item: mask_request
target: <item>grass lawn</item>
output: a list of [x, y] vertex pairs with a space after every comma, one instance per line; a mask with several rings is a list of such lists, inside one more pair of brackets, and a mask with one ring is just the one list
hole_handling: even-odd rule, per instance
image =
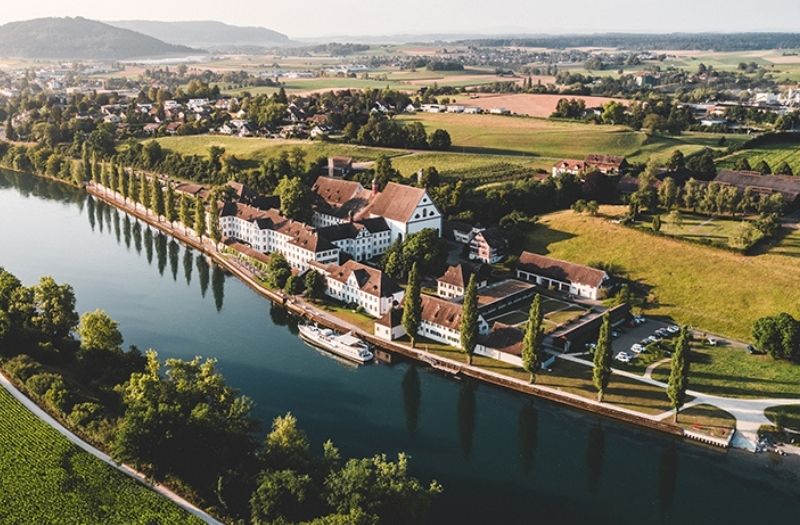
[[[733, 397], [750, 398], [762, 398], [766, 397], [783, 398], [800, 397], [800, 365], [781, 360], [777, 361], [766, 355], [750, 355], [745, 350], [728, 346], [712, 347], [701, 345], [694, 345], [692, 349], [692, 359], [689, 378], [690, 388], [710, 394]], [[669, 374], [669, 362], [657, 367], [652, 374], [654, 379], [667, 382]]]
[[714, 406], [705, 404], [702, 404], [689, 408], [681, 412], [678, 417], [678, 425], [687, 430], [697, 432], [718, 438], [727, 438], [735, 429], [736, 420], [734, 416], [727, 412]]
[[800, 257], [800, 229], [796, 229], [782, 228], [777, 238], [777, 239], [771, 241], [767, 249], [770, 254], [783, 255], [791, 257]]
[[800, 405], [794, 406], [785, 406], [769, 408], [765, 412], [766, 416], [777, 426], [798, 432], [800, 432]]
[[201, 522], [163, 497], [78, 448], [51, 427], [40, 420], [19, 403], [0, 387], [0, 494], [0, 523], [145, 523], [180, 524]]
[[327, 299], [321, 304], [316, 304], [322, 309], [348, 322], [369, 333], [373, 332], [375, 319], [365, 314], [360, 313], [339, 303], [335, 303], [332, 299]]
[[[661, 214], [661, 234], [692, 241], [709, 243], [714, 246], [728, 247], [730, 238], [736, 235], [742, 226], [743, 219], [727, 217], [710, 217], [681, 211], [682, 219], [682, 225], [676, 225], [671, 214]], [[638, 223], [636, 227], [648, 232], [652, 232], [651, 218], [644, 216], [643, 220]]]
[[[591, 217], [564, 211], [542, 216], [536, 227], [528, 235], [524, 245], [527, 250], [583, 264], [599, 261], [613, 264], [623, 269], [629, 278], [649, 288], [652, 303], [646, 308], [649, 315], [665, 316], [699, 328], [744, 340], [748, 339], [752, 324], [758, 318], [784, 311], [800, 317], [800, 262], [795, 258], [772, 254], [748, 256], [643, 233], [611, 222], [601, 217]], [[608, 214], [618, 213], [621, 207], [603, 207], [602, 212]]]
[[[670, 409], [669, 401], [664, 390], [635, 380], [613, 374], [605, 401], [618, 406], [648, 414], [658, 414]], [[591, 399], [596, 399], [597, 394], [592, 382], [592, 367], [559, 359], [551, 366], [552, 372], [544, 372], [537, 375], [536, 384], [550, 387]], [[529, 374], [519, 367], [482, 356], [473, 356], [473, 365], [498, 373], [526, 381], [529, 379]], [[465, 363], [466, 355], [458, 349], [424, 340], [418, 343], [418, 347], [426, 349], [437, 355]]]
[[[636, 132], [621, 126], [607, 126], [533, 118], [490, 115], [444, 114], [420, 114], [402, 115], [398, 119], [408, 122], [421, 122], [430, 131], [439, 128], [447, 130], [451, 136], [454, 151], [469, 153], [484, 153], [514, 155], [532, 155], [552, 160], [564, 158], [583, 158], [586, 154], [596, 152], [624, 155], [634, 162], [644, 162], [652, 155], [666, 157], [678, 148], [687, 154], [705, 147], [718, 147], [719, 135], [695, 133], [688, 133], [678, 137], [649, 136], [642, 132]], [[728, 137], [728, 145], [739, 138]]]

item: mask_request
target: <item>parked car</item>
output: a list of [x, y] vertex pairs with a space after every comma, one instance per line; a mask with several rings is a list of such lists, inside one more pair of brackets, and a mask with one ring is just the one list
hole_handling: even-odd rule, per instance
[[615, 330], [614, 329], [611, 333], [612, 338], [618, 338], [620, 334], [619, 331]]
[[644, 351], [646, 349], [642, 345], [637, 343], [637, 344], [632, 345], [630, 349], [634, 354], [638, 354]]
[[749, 353], [755, 355], [760, 355], [765, 353], [765, 352], [757, 348], [753, 345], [752, 344], [748, 344], [746, 348], [748, 352]]
[[651, 344], [654, 343], [658, 342], [661, 340], [657, 337], [652, 335], [644, 339], [645, 345]]
[[671, 334], [676, 334], [680, 332], [680, 327], [676, 325], [671, 325], [666, 328], [666, 330]]
[[644, 324], [647, 320], [644, 316], [638, 315], [639, 316], [634, 316], [634, 321], [638, 324]]
[[631, 356], [626, 353], [622, 352], [620, 352], [613, 358], [616, 360], [623, 363], [630, 363], [631, 361]]
[[594, 351], [596, 347], [596, 343], [586, 343], [585, 346], [586, 350], [592, 352]]
[[660, 328], [654, 332], [654, 335], [658, 337], [663, 338], [667, 337], [671, 335], [669, 331], [665, 328]]
[[718, 346], [719, 343], [718, 340], [712, 337], [708, 337], [706, 340], [707, 345], [713, 347]]

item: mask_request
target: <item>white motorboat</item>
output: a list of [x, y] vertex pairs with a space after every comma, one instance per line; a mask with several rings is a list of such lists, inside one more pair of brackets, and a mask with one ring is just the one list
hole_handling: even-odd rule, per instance
[[363, 341], [351, 333], [340, 335], [332, 330], [311, 325], [302, 325], [298, 327], [300, 338], [317, 347], [349, 360], [362, 364], [369, 362], [374, 358], [374, 354], [368, 349], [368, 345]]

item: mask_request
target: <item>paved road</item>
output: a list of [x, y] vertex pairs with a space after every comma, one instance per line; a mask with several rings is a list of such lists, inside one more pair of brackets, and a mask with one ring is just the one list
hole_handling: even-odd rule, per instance
[[163, 485], [150, 483], [144, 475], [124, 464], [118, 464], [109, 456], [86, 442], [66, 428], [27, 397], [12, 384], [4, 374], [0, 373], [0, 385], [4, 388], [16, 399], [41, 420], [52, 427], [72, 443], [112, 467], [142, 483], [173, 502], [191, 514], [211, 525], [223, 525], [222, 523], [191, 503], [179, 496]]

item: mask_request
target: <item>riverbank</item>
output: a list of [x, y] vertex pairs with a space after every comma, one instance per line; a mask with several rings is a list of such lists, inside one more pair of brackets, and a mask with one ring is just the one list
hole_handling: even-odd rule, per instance
[[139, 204], [127, 201], [121, 195], [89, 183], [85, 189], [89, 194], [146, 223], [181, 242], [201, 252], [242, 281], [260, 295], [284, 307], [293, 314], [332, 329], [342, 332], [350, 331], [380, 349], [432, 367], [437, 370], [453, 376], [467, 377], [503, 388], [534, 396], [579, 410], [594, 413], [636, 426], [725, 448], [730, 445], [730, 440], [722, 440], [709, 437], [697, 432], [687, 431], [678, 426], [664, 421], [663, 414], [653, 415], [640, 412], [543, 385], [534, 384], [503, 374], [465, 363], [405, 344], [385, 341], [357, 326], [320, 308], [316, 305], [301, 298], [274, 291], [262, 285], [257, 276], [251, 270], [234, 259], [226, 256], [214, 243], [207, 239], [201, 239], [191, 233], [189, 229], [165, 221], [151, 213]]

